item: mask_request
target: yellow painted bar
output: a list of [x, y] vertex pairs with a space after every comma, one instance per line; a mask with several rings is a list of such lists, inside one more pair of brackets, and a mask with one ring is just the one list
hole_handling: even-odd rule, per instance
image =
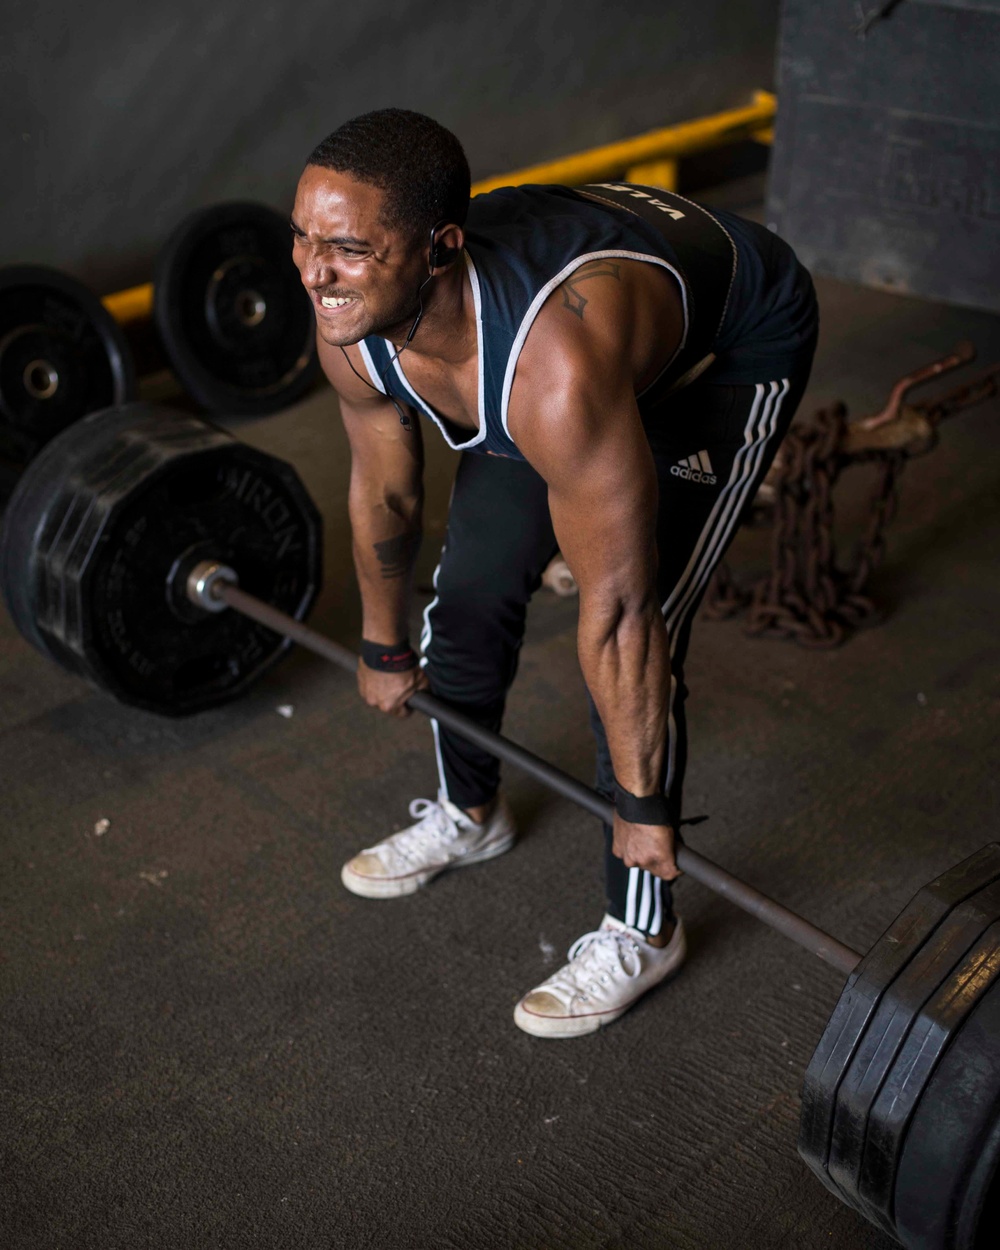
[[[554, 161], [528, 167], [474, 183], [471, 194], [476, 195], [501, 187], [535, 183], [572, 185], [624, 175], [630, 180], [671, 190], [676, 188], [677, 158], [748, 137], [762, 143], [771, 143], [777, 100], [771, 92], [756, 91], [751, 105], [653, 131], [633, 138], [595, 148]], [[106, 296], [102, 302], [118, 323], [123, 325], [149, 318], [152, 314], [153, 286], [147, 283]]]
[[152, 315], [153, 299], [153, 285], [148, 283], [112, 294], [103, 298], [102, 303], [119, 324], [123, 325], [148, 318]]
[[533, 183], [573, 185], [621, 176], [623, 171], [648, 162], [679, 157], [743, 139], [770, 126], [776, 114], [777, 100], [771, 92], [756, 91], [752, 105], [719, 113], [592, 149], [557, 160], [528, 167], [472, 184], [472, 194], [480, 194], [500, 187]]
[[678, 161], [674, 159], [662, 159], [631, 166], [624, 171], [624, 178], [626, 182], [655, 187], [676, 192], [678, 185]]

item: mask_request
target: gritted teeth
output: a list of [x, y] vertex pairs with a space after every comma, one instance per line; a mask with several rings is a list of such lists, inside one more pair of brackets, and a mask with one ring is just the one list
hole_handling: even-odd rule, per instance
[[353, 297], [325, 297], [321, 297], [321, 302], [324, 307], [341, 307], [354, 301]]

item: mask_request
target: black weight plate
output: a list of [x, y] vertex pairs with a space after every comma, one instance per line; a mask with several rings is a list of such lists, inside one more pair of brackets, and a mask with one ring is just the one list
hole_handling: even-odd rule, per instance
[[135, 378], [129, 348], [119, 327], [103, 305], [86, 287], [58, 271], [40, 266], [15, 266], [0, 270], [0, 457], [18, 467], [26, 465], [51, 438], [88, 413], [133, 399], [135, 392]]
[[200, 404], [212, 412], [259, 415], [276, 411], [304, 395], [319, 376], [314, 312], [291, 256], [291, 237], [287, 219], [263, 204], [227, 203], [197, 212], [180, 224], [159, 254], [154, 277], [154, 318], [175, 374]]
[[318, 514], [291, 466], [235, 440], [199, 419], [143, 403], [89, 417], [53, 442], [28, 469], [12, 499], [0, 554], [0, 588], [22, 633], [71, 671], [81, 674], [123, 702], [168, 715], [185, 714], [220, 704], [238, 695], [288, 648], [287, 640], [233, 612], [206, 613], [188, 602], [179, 588], [178, 565], [216, 557], [236, 568], [245, 589], [301, 620], [319, 591], [321, 526]]
[[994, 1250], [1000, 1226], [1000, 1046], [1000, 985], [995, 980], [966, 1018], [925, 1085], [903, 1141], [893, 1197], [893, 1211], [897, 1237], [914, 1250]]
[[[39, 631], [37, 617], [37, 580], [40, 568], [38, 551], [52, 542], [51, 528], [54, 516], [65, 516], [60, 503], [68, 483], [80, 470], [87, 457], [88, 450], [135, 426], [138, 412], [145, 410], [143, 405], [133, 404], [96, 413], [74, 424], [46, 446], [18, 482], [5, 511], [0, 544], [0, 590], [9, 613], [20, 633], [38, 649], [51, 655], [48, 636]], [[95, 427], [100, 424], [101, 437], [96, 436]]]
[[800, 1155], [825, 1185], [850, 1205], [854, 1205], [830, 1178], [827, 1169], [836, 1092], [860, 1039], [885, 990], [923, 944], [929, 932], [957, 905], [992, 881], [1000, 878], [1000, 846], [992, 843], [921, 889], [850, 975], [804, 1076], [798, 1147]]
[[[829, 1176], [870, 1219], [879, 1220], [879, 1208], [870, 1206], [861, 1192], [860, 1181], [870, 1131], [877, 1130], [875, 1107], [886, 1083], [894, 1071], [920, 1013], [928, 1010], [943, 986], [952, 985], [967, 954], [1000, 915], [1000, 880], [989, 885], [956, 907], [937, 926], [919, 950], [886, 989], [844, 1073], [837, 1092], [828, 1165]], [[887, 1209], [891, 1193], [891, 1183], [886, 1190], [882, 1205]], [[889, 1114], [883, 1102], [883, 1114]]]
[[858, 1185], [861, 1197], [889, 1231], [895, 1231], [892, 1202], [896, 1175], [906, 1131], [931, 1075], [949, 1043], [979, 1001], [1000, 975], [1000, 907], [993, 907], [994, 920], [918, 1013], [871, 1107]]

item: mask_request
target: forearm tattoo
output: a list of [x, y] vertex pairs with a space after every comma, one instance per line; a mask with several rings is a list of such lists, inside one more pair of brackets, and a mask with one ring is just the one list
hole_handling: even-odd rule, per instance
[[375, 543], [373, 548], [381, 567], [381, 574], [384, 579], [393, 579], [403, 577], [409, 572], [420, 545], [421, 536], [419, 532], [409, 532]]
[[562, 284], [563, 298], [563, 306], [583, 320], [585, 307], [588, 301], [577, 287], [588, 278], [603, 277], [610, 277], [620, 280], [620, 265], [606, 260], [595, 260], [581, 266]]

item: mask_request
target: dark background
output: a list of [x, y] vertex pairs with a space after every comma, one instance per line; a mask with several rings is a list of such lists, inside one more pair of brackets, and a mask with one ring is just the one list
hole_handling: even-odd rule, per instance
[[616, 6], [597, 0], [512, 0], [502, 5], [380, 0], [361, 5], [228, 0], [138, 4], [117, 0], [74, 6], [60, 0], [8, 2], [0, 46], [0, 163], [5, 173], [0, 222], [0, 263], [45, 263], [66, 269], [103, 293], [149, 279], [154, 255], [173, 226], [190, 210], [225, 199], [248, 198], [287, 208], [304, 159], [316, 142], [346, 118], [373, 108], [396, 105], [427, 112], [457, 132], [478, 178], [745, 102], [755, 88], [771, 87], [779, 0], [705, 0], [696, 6], [651, 0]]
[[[780, 107], [770, 179], [767, 219], [811, 271], [878, 288], [1000, 312], [1000, 0], [906, 0], [886, 7], [882, 0], [831, 4], [810, 0], [784, 0], [778, 61]], [[858, 19], [862, 10], [872, 19], [867, 26]]]
[[[339, 883], [343, 861], [406, 821], [408, 799], [434, 793], [434, 751], [422, 717], [400, 724], [365, 712], [347, 675], [299, 652], [239, 702], [201, 717], [169, 722], [117, 705], [35, 653], [0, 612], [0, 1248], [19, 1250], [893, 1250], [888, 1239], [837, 1202], [795, 1155], [801, 1076], [843, 984], [833, 972], [688, 879], [677, 887], [692, 952], [685, 971], [597, 1037], [541, 1044], [513, 1027], [512, 1007], [600, 917], [600, 834], [594, 822], [516, 773], [505, 780], [523, 835], [515, 852], [391, 904], [354, 898]], [[237, 196], [285, 206], [311, 144], [346, 116], [388, 103], [428, 110], [461, 136], [478, 177], [736, 104], [772, 82], [777, 2], [607, 5], [556, 0], [491, 8], [381, 3], [350, 11], [314, 4], [91, 6], [8, 4], [0, 39], [4, 180], [2, 263], [43, 262], [66, 268], [102, 292], [150, 277], [154, 252], [187, 210]], [[738, 624], [700, 621], [692, 645], [690, 813], [712, 816], [688, 834], [694, 847], [865, 951], [918, 888], [995, 836], [999, 809], [998, 472], [983, 450], [996, 435], [995, 403], [946, 424], [939, 447], [907, 469], [885, 559], [872, 582], [879, 622], [833, 653], [747, 638]], [[998, 318], [825, 278], [818, 282], [824, 332], [802, 416], [842, 398], [854, 417], [879, 410], [893, 381], [970, 337], [984, 365], [1000, 356]], [[311, 623], [352, 646], [360, 628], [345, 509], [349, 459], [332, 392], [323, 388], [280, 415], [232, 424], [241, 437], [295, 464], [324, 513], [325, 589]], [[505, 727], [512, 737], [585, 780], [594, 765], [576, 649], [576, 603], [537, 596]], [[429, 439], [428, 501], [413, 636], [443, 534], [453, 456]], [[846, 472], [837, 490], [838, 542], [849, 559], [873, 484], [865, 467]], [[729, 561], [744, 582], [766, 569], [771, 535], [760, 528], [740, 534]], [[738, 192], [726, 185], [727, 205], [761, 215], [760, 178]], [[931, 6], [904, 3], [897, 13], [909, 23]], [[850, 23], [852, 0], [828, 6]]]

